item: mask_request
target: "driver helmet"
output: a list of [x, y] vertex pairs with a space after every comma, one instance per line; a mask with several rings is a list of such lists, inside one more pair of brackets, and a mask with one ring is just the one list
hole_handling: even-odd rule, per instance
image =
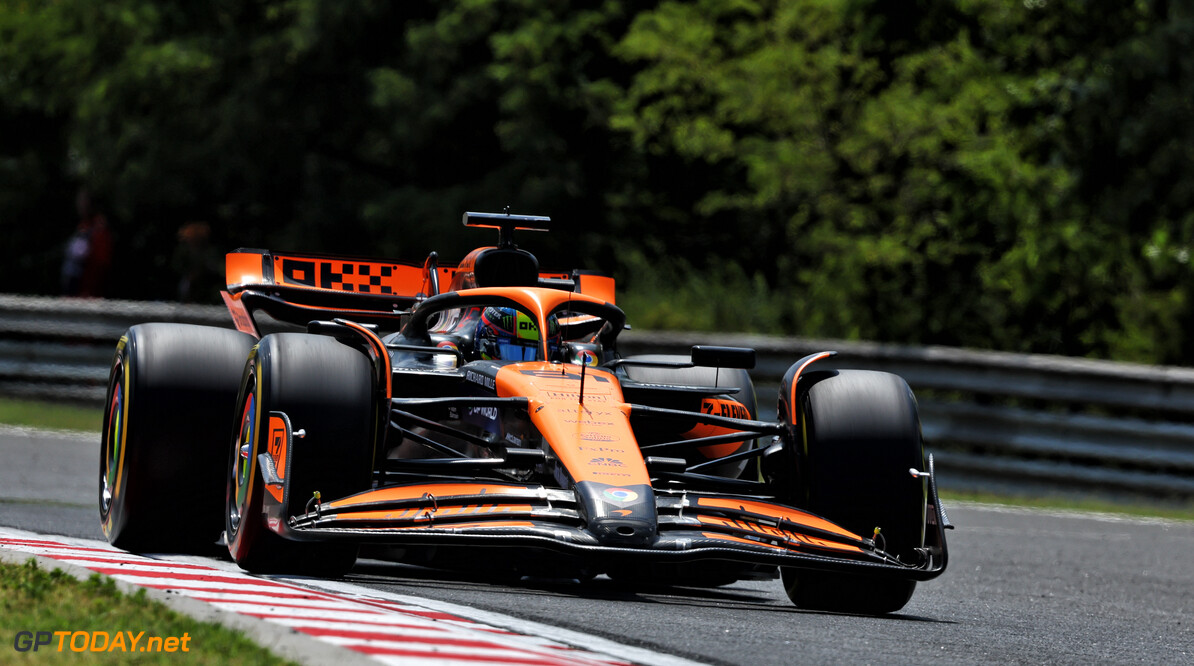
[[[483, 360], [542, 361], [539, 328], [534, 319], [525, 313], [513, 307], [487, 307], [483, 311], [476, 329], [475, 347]], [[554, 314], [547, 317], [548, 333], [547, 343], [549, 356], [553, 358], [557, 355], [561, 336], [558, 321]]]

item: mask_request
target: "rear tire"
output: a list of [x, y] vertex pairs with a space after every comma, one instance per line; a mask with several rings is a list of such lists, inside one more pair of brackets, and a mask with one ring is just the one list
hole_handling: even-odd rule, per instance
[[224, 444], [231, 435], [231, 418], [240, 374], [254, 338], [238, 331], [204, 326], [156, 323], [133, 326], [121, 339], [111, 367], [101, 439], [99, 479], [99, 509], [102, 528], [111, 545], [131, 551], [196, 552], [213, 547], [222, 527]]
[[284, 332], [264, 337], [246, 363], [237, 402], [237, 426], [227, 458], [226, 538], [230, 554], [240, 567], [257, 573], [285, 573], [330, 576], [341, 575], [353, 567], [358, 549], [355, 544], [289, 541], [267, 528], [263, 511], [264, 484], [257, 461], [258, 454], [268, 450], [267, 422], [271, 411], [285, 412], [296, 430], [304, 429], [306, 436], [296, 440], [287, 478], [288, 498], [287, 516], [302, 513], [314, 491], [319, 491], [323, 501], [330, 501], [370, 488], [373, 450], [373, 373], [369, 358], [329, 337]]
[[[923, 444], [915, 399], [904, 379], [888, 373], [844, 370], [830, 374], [807, 390], [796, 423], [803, 424], [803, 442], [785, 442], [785, 446], [797, 446], [795, 460], [802, 488], [794, 494], [803, 497], [802, 507], [868, 539], [877, 527], [881, 529], [880, 547], [905, 562], [915, 562], [924, 543], [926, 496], [925, 482], [910, 475], [909, 469], [925, 470]], [[915, 588], [915, 581], [785, 568], [782, 573], [788, 597], [800, 608], [868, 614], [897, 612], [909, 601]], [[781, 392], [780, 415], [790, 420], [793, 415]]]

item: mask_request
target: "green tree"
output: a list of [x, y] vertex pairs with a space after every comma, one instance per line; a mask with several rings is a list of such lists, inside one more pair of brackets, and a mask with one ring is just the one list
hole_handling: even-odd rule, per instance
[[[668, 2], [638, 15], [617, 51], [638, 68], [613, 121], [645, 155], [648, 173], [683, 171], [690, 179], [657, 178], [625, 215], [645, 221], [660, 206], [680, 240], [667, 243], [705, 270], [726, 255], [766, 280], [781, 328], [796, 333], [1180, 362], [1189, 278], [1188, 228], [1187, 139], [1189, 50], [1179, 47], [1191, 33], [1188, 18], [1165, 2], [1107, 3], [1036, 1], [1012, 4], [987, 0], [917, 3], [704, 0], [693, 3]], [[646, 243], [647, 252], [665, 253], [664, 246]], [[749, 280], [729, 290], [748, 294]], [[699, 248], [718, 249], [702, 262]]]
[[[492, 238], [463, 233], [457, 221], [464, 210], [513, 208], [558, 217], [565, 233], [543, 243], [581, 263], [598, 252], [605, 180], [609, 179], [606, 119], [610, 86], [602, 83], [614, 58], [607, 54], [608, 32], [627, 20], [618, 2], [547, 8], [539, 4], [464, 0], [447, 3], [311, 0], [163, 5], [148, 1], [0, 3], [0, 29], [6, 38], [0, 61], [6, 94], [2, 112], [24, 122], [26, 116], [48, 125], [39, 153], [63, 178], [103, 193], [118, 236], [121, 297], [169, 297], [171, 251], [179, 225], [196, 218], [211, 222], [217, 244], [404, 256], [439, 249], [448, 259]], [[41, 201], [13, 192], [10, 221], [42, 213]], [[55, 243], [70, 233], [69, 213]], [[71, 201], [59, 188], [45, 196]]]

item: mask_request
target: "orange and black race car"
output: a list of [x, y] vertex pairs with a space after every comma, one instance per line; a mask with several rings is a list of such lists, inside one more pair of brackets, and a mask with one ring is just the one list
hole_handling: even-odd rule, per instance
[[795, 361], [780, 385], [777, 421], [759, 420], [749, 369], [756, 363], [753, 349], [697, 346], [686, 356], [619, 354], [618, 336], [627, 326], [610, 278], [586, 271], [551, 272], [513, 242], [515, 230], [547, 230], [547, 217], [465, 213], [464, 225], [499, 229], [499, 243], [472, 251], [457, 267], [440, 266], [435, 252], [420, 264], [240, 249], [227, 255], [227, 303], [238, 330], [158, 322], [134, 326], [119, 340], [110, 375], [100, 464], [99, 501], [103, 530], [113, 545], [136, 551], [209, 549], [222, 532], [232, 559], [249, 571], [337, 575], [350, 569], [362, 545], [414, 563], [537, 576], [608, 576], [632, 583], [714, 585], [781, 574], [788, 596], [800, 607], [866, 613], [895, 612], [908, 602], [916, 584], [945, 570], [948, 521], [937, 497], [931, 456], [926, 462], [915, 400], [905, 381], [891, 374], [826, 368], [827, 351]]

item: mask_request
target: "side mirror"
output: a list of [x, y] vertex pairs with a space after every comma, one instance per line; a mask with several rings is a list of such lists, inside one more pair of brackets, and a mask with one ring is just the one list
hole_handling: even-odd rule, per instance
[[694, 366], [725, 368], [754, 369], [756, 362], [756, 353], [754, 349], [747, 348], [699, 345], [691, 347], [691, 361]]

